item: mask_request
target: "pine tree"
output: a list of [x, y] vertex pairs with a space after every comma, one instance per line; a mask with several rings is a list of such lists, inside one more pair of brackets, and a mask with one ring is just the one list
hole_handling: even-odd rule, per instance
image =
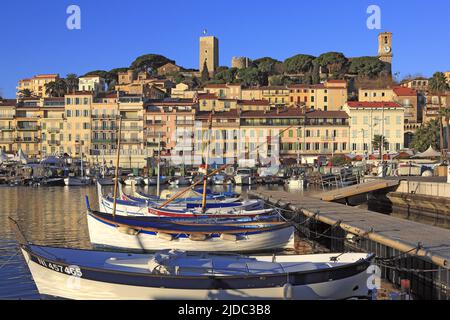
[[203, 69], [201, 75], [201, 79], [202, 83], [204, 83], [210, 80], [209, 75], [209, 71], [207, 66], [206, 59], [204, 62]]

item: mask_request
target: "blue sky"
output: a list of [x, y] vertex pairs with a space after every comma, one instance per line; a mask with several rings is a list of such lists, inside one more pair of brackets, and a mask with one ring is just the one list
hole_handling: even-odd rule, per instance
[[[59, 73], [63, 76], [72, 72], [80, 75], [91, 70], [129, 66], [136, 56], [148, 53], [159, 53], [165, 55], [185, 67], [198, 68], [198, 38], [204, 29], [220, 39], [220, 65], [230, 65], [232, 56], [247, 56], [251, 58], [269, 56], [282, 60], [298, 53], [317, 55], [329, 51], [341, 51], [348, 57], [377, 54], [377, 35], [380, 30], [369, 30], [366, 26], [366, 8], [372, 4], [380, 5], [382, 13], [382, 31], [393, 31], [394, 72], [400, 72], [400, 76], [419, 73], [428, 77], [436, 71], [450, 70], [450, 44], [448, 31], [450, 27], [450, 1], [438, 0], [370, 0], [348, 0], [344, 1], [324, 0], [305, 1], [299, 0], [260, 1], [252, 0], [174, 0], [170, 1], [132, 0], [123, 1], [115, 0], [22, 0], [22, 1], [0, 1], [0, 92], [5, 97], [15, 97], [15, 85], [19, 79], [42, 73]], [[71, 3], [81, 7], [81, 30], [67, 30], [66, 25], [66, 9]]]

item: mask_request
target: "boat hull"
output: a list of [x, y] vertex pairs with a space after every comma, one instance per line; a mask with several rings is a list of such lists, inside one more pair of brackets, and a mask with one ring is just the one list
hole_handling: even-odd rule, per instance
[[[272, 299], [321, 300], [334, 300], [368, 296], [367, 280], [370, 275], [367, 270], [370, 263], [366, 262], [352, 268], [357, 268], [348, 276], [337, 278], [329, 278], [325, 281], [293, 285], [289, 288], [282, 286], [247, 288], [218, 289], [214, 288], [176, 288], [170, 287], [171, 280], [167, 280], [167, 285], [159, 286], [132, 285], [108, 282], [104, 275], [103, 280], [89, 279], [89, 273], [93, 279], [93, 272], [86, 271], [81, 267], [51, 261], [37, 257], [22, 248], [22, 252], [38, 290], [41, 295], [72, 299], [95, 300], [113, 300], [117, 299], [132, 300], [163, 300], [167, 299], [174, 300], [203, 300], [212, 299], [217, 300]], [[70, 275], [63, 272], [67, 267], [80, 268], [81, 277]], [[189, 276], [179, 281], [194, 281]]]
[[244, 236], [240, 236], [238, 240], [232, 241], [223, 239], [220, 235], [213, 236], [201, 241], [196, 241], [186, 236], [173, 237], [169, 239], [162, 237], [156, 232], [140, 232], [134, 235], [122, 232], [119, 228], [107, 222], [101, 220], [88, 213], [87, 217], [90, 240], [93, 245], [97, 247], [120, 249], [120, 250], [147, 251], [152, 251], [168, 249], [175, 249], [189, 251], [235, 252], [245, 252], [280, 249], [294, 249], [294, 226], [288, 226], [262, 232], [249, 233]]
[[90, 179], [86, 179], [73, 177], [69, 177], [64, 179], [64, 182], [66, 186], [86, 186], [91, 184], [91, 183]]

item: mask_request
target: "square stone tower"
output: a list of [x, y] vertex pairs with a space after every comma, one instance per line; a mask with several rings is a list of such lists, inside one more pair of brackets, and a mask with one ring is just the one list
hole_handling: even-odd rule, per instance
[[209, 72], [215, 72], [219, 65], [219, 42], [217, 38], [213, 36], [206, 36], [200, 37], [200, 41], [199, 64], [199, 69], [202, 73], [205, 61]]
[[393, 53], [392, 50], [392, 33], [390, 32], [384, 32], [379, 34], [378, 39], [378, 55], [380, 59], [384, 62], [392, 64]]

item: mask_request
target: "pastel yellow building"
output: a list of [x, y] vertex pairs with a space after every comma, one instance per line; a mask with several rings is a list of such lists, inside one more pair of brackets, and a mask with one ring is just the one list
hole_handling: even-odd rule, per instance
[[35, 97], [48, 97], [46, 90], [46, 85], [51, 82], [53, 82], [60, 78], [58, 74], [43, 74], [41, 75], [37, 75], [32, 78], [27, 79], [23, 79], [18, 82], [18, 86], [16, 87], [17, 91], [16, 96], [21, 98], [21, 91], [26, 90], [30, 90], [34, 98]]
[[207, 93], [215, 94], [219, 99], [241, 99], [242, 95], [241, 91], [242, 91], [241, 85], [239, 84], [209, 84], [204, 87], [204, 91]]
[[283, 106], [288, 104], [289, 102], [289, 95], [290, 91], [287, 87], [283, 86], [269, 86], [265, 87], [261, 87], [262, 92], [261, 96], [262, 100], [267, 100], [271, 106]]
[[73, 94], [69, 94], [65, 96], [65, 107], [66, 125], [64, 135], [64, 151], [71, 156], [79, 158], [82, 157], [88, 157], [91, 149], [91, 115], [93, 99], [93, 94], [90, 92], [77, 92]]
[[50, 155], [59, 155], [64, 154], [65, 150], [64, 149], [65, 141], [64, 137], [65, 127], [65, 97], [60, 98], [46, 98], [42, 100], [40, 121], [41, 127], [41, 147], [42, 157]]
[[40, 119], [41, 115], [40, 106], [41, 103], [39, 99], [23, 99], [18, 102], [16, 110], [16, 125], [15, 123], [16, 131], [16, 140], [17, 150], [21, 149], [29, 156], [36, 157], [40, 157], [41, 154], [40, 149], [41, 136]]
[[15, 143], [16, 127], [15, 119], [16, 111], [16, 100], [0, 100], [0, 149], [6, 152], [12, 152], [16, 151]]
[[392, 89], [390, 88], [360, 88], [359, 91], [359, 101], [364, 102], [380, 102], [393, 101], [394, 93]]
[[394, 153], [404, 148], [404, 109], [400, 104], [393, 102], [348, 102], [344, 107], [350, 118], [350, 131], [351, 151], [357, 154], [372, 154], [378, 150], [374, 150], [373, 141], [376, 135], [384, 136], [389, 145], [388, 152]]
[[289, 86], [289, 105], [302, 105], [309, 109], [328, 111], [337, 111], [342, 110], [342, 108], [348, 99], [347, 86], [347, 82], [344, 80], [330, 80], [322, 84], [312, 85], [306, 85], [302, 84]]

